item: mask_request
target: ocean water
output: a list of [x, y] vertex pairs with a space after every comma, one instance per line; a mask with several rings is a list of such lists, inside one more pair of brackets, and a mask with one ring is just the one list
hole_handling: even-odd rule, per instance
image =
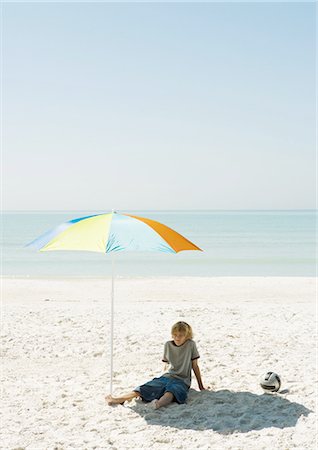
[[[115, 255], [115, 271], [117, 276], [294, 276], [316, 276], [316, 258], [316, 212], [312, 210], [274, 211], [133, 211], [132, 213], [159, 221], [176, 230], [205, 251], [182, 252], [178, 254], [120, 252]], [[111, 277], [111, 255], [88, 252], [37, 252], [24, 246], [49, 229], [67, 220], [97, 212], [83, 211], [69, 212], [2, 212], [2, 276], [15, 277], [23, 276], [40, 277]]]

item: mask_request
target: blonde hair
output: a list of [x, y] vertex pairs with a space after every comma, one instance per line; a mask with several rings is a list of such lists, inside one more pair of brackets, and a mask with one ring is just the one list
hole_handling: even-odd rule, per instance
[[193, 332], [191, 327], [188, 323], [181, 321], [179, 321], [173, 325], [171, 331], [171, 335], [175, 335], [177, 332], [181, 333], [185, 335], [186, 339], [192, 339], [193, 337]]

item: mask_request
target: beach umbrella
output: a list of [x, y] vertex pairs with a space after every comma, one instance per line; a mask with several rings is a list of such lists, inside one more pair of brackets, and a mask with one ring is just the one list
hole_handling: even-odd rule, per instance
[[[113, 211], [109, 213], [99, 214], [77, 218], [63, 223], [42, 235], [27, 245], [40, 251], [89, 251], [113, 254], [122, 251], [152, 251], [176, 254], [181, 251], [190, 250], [202, 250], [180, 234], [163, 224], [153, 220], [129, 214], [118, 213]], [[110, 393], [112, 393], [113, 383], [113, 347], [114, 325], [114, 260], [112, 256], [111, 310], [110, 363]]]

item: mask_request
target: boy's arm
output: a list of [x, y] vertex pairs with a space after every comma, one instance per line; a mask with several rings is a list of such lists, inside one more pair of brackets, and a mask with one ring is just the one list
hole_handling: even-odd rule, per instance
[[192, 368], [195, 374], [198, 384], [200, 390], [205, 390], [205, 387], [203, 386], [203, 382], [202, 382], [200, 370], [198, 364], [198, 359], [194, 359], [193, 361], [192, 359]]
[[169, 365], [169, 356], [168, 347], [168, 343], [166, 342], [164, 346], [164, 351], [162, 361], [164, 364], [164, 369], [163, 367], [164, 372], [167, 372]]
[[163, 371], [166, 372], [167, 372], [169, 365], [168, 363], [164, 361], [163, 364], [164, 362], [164, 366]]

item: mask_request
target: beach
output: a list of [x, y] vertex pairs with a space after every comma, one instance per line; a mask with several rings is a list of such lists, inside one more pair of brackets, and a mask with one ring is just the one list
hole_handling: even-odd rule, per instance
[[[199, 363], [203, 381], [208, 390], [199, 392], [194, 376], [187, 403], [183, 405], [174, 404], [155, 411], [148, 404], [136, 399], [122, 406], [107, 406], [104, 397], [109, 393], [110, 317], [110, 278], [6, 278], [2, 280], [1, 352], [2, 422], [0, 445], [2, 449], [54, 449], [58, 450], [75, 449], [233, 449], [237, 450], [256, 449], [316, 449], [316, 399], [317, 393], [316, 366], [316, 279], [312, 277], [179, 277], [115, 278], [114, 366], [114, 395], [126, 392], [163, 372], [162, 354], [165, 341], [169, 340], [171, 326], [180, 319], [191, 324], [200, 355]], [[259, 384], [260, 375], [270, 370], [278, 373], [282, 380], [281, 393], [264, 394]]]

